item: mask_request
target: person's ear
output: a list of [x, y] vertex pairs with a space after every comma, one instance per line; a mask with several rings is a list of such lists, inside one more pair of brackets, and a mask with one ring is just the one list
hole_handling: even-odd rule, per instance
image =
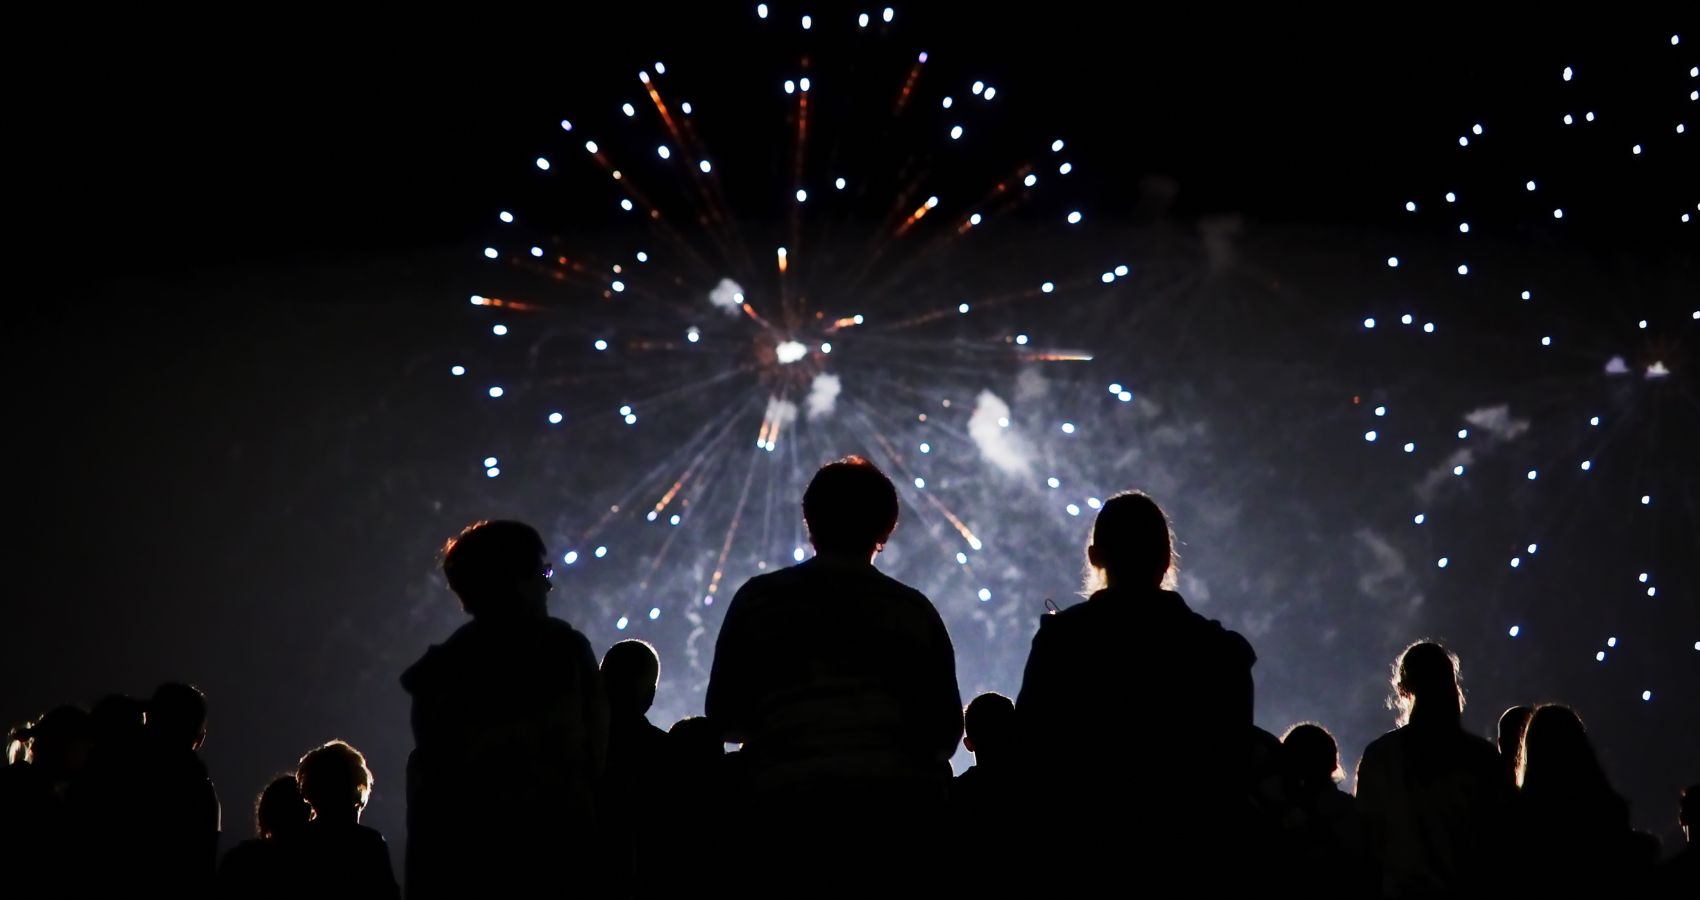
[[1087, 551], [1087, 557], [1090, 564], [1096, 568], [1104, 568], [1099, 550], [1095, 544], [1089, 544]]

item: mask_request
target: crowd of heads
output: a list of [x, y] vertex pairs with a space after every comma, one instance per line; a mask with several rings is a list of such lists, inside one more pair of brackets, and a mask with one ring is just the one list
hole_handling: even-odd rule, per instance
[[[1017, 697], [984, 692], [962, 706], [944, 625], [925, 598], [869, 566], [898, 525], [898, 493], [869, 461], [852, 456], [821, 468], [802, 497], [802, 514], [818, 559], [748, 583], [727, 612], [708, 696], [728, 717], [686, 716], [664, 731], [648, 722], [664, 664], [651, 644], [627, 639], [597, 657], [581, 634], [547, 612], [552, 573], [542, 535], [519, 521], [477, 521], [443, 546], [442, 574], [471, 620], [402, 678], [413, 699], [417, 748], [408, 763], [409, 897], [457, 896], [478, 885], [509, 893], [557, 871], [555, 855], [573, 855], [580, 885], [618, 897], [678, 893], [719, 879], [763, 893], [796, 877], [829, 877], [808, 866], [843, 865], [825, 892], [859, 883], [868, 863], [902, 861], [921, 887], [956, 879], [972, 892], [1027, 887], [1065, 895], [1101, 876], [1150, 881], [1177, 872], [1196, 888], [1234, 892], [1293, 878], [1317, 896], [1447, 896], [1586, 888], [1661, 895], [1695, 884], [1693, 844], [1660, 866], [1657, 840], [1635, 831], [1579, 714], [1560, 704], [1515, 705], [1499, 717], [1493, 742], [1466, 732], [1459, 657], [1437, 641], [1414, 641], [1392, 663], [1393, 730], [1366, 747], [1352, 785], [1334, 735], [1320, 722], [1298, 722], [1277, 738], [1251, 724], [1250, 644], [1191, 611], [1176, 592], [1175, 530], [1161, 506], [1141, 491], [1120, 493], [1103, 503], [1086, 546], [1086, 602], [1043, 618]], [[207, 738], [207, 698], [195, 686], [163, 683], [145, 700], [115, 693], [88, 706], [60, 705], [10, 731], [3, 780], [7, 846], [62, 865], [93, 845], [115, 844], [108, 858], [146, 865], [168, 894], [399, 896], [382, 836], [360, 824], [375, 778], [363, 754], [343, 740], [318, 744], [257, 794], [252, 836], [218, 856], [219, 805], [198, 753]], [[1151, 688], [1117, 683], [1112, 650], [1157, 641], [1174, 657], [1154, 661], [1199, 683], [1162, 722], [1104, 707]], [[947, 846], [981, 858], [993, 832], [1052, 831], [1075, 843], [1066, 863], [1010, 857], [957, 869], [919, 850], [930, 827], [960, 836]], [[956, 733], [975, 764], [952, 780], [944, 767]], [[86, 871], [69, 884], [92, 893], [116, 884], [110, 872]], [[1692, 840], [1698, 785], [1682, 792], [1679, 822]], [[828, 605], [845, 634], [827, 635], [808, 610]], [[492, 753], [517, 779], [488, 782]], [[1177, 769], [1181, 757], [1211, 760], [1208, 772]], [[769, 859], [740, 847], [756, 834]], [[813, 843], [847, 847], [836, 860]]]

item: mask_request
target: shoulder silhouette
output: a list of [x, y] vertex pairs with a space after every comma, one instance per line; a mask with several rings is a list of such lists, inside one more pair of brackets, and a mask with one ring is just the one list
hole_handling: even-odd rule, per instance
[[627, 883], [632, 894], [646, 893], [635, 881], [640, 871], [652, 868], [656, 836], [665, 807], [673, 801], [666, 782], [675, 769], [668, 735], [645, 717], [655, 699], [661, 663], [653, 647], [642, 640], [629, 640], [616, 643], [603, 657], [601, 674], [608, 701], [610, 720], [607, 764], [598, 798], [598, 809], [613, 877]]
[[821, 467], [803, 494], [803, 516], [816, 556], [798, 565], [752, 579], [736, 592], [721, 627], [706, 696], [706, 711], [727, 740], [744, 744], [739, 759], [751, 828], [784, 849], [763, 854], [763, 874], [784, 881], [775, 858], [794, 873], [822, 865], [864, 876], [867, 869], [849, 862], [875, 853], [895, 865], [934, 869], [938, 861], [921, 850], [927, 826], [938, 822], [951, 773], [948, 762], [962, 734], [962, 707], [956, 679], [954, 649], [938, 612], [925, 595], [881, 573], [871, 562], [892, 536], [898, 520], [898, 497], [890, 480], [867, 460], [851, 457]]
[[94, 892], [85, 861], [89, 848], [101, 852], [105, 847], [84, 847], [77, 793], [86, 783], [97, 731], [89, 713], [79, 707], [66, 705], [55, 708], [9, 732], [7, 765], [0, 772], [0, 836], [8, 859], [17, 862], [7, 870], [7, 893], [22, 897], [37, 893], [67, 896]]
[[1462, 729], [1463, 694], [1459, 682], [1457, 657], [1440, 644], [1420, 640], [1406, 648], [1394, 663], [1392, 681], [1399, 728], [1370, 743], [1360, 759], [1356, 783], [1357, 810], [1364, 821], [1367, 848], [1381, 868], [1383, 895], [1396, 897], [1454, 894], [1491, 882], [1506, 844], [1506, 818], [1511, 786], [1494, 746]]
[[[1054, 828], [1095, 819], [1104, 805], [1138, 807], [1163, 824], [1150, 826], [1118, 819], [1079, 838], [1078, 864], [1062, 874], [1083, 886], [1134, 860], [1155, 878], [1191, 869], [1203, 873], [1202, 890], [1232, 890], [1225, 867], [1204, 865], [1205, 856], [1242, 838], [1253, 779], [1252, 668], [1256, 656], [1243, 637], [1192, 611], [1176, 591], [1174, 539], [1166, 513], [1144, 493], [1128, 492], [1111, 497], [1100, 509], [1086, 551], [1088, 600], [1040, 619], [1016, 703], [1026, 762], [1041, 816]], [[1202, 778], [1176, 778], [1172, 747], [1187, 746], [1184, 767]]]
[[607, 749], [607, 702], [588, 640], [564, 621], [547, 615], [552, 571], [541, 536], [528, 525], [510, 521], [486, 521], [470, 525], [444, 547], [441, 564], [448, 584], [472, 619], [403, 673], [402, 684], [411, 696], [415, 748], [408, 761], [407, 885], [409, 897], [458, 896], [540, 883], [568, 871], [595, 867], [594, 792]]
[[221, 898], [259, 898], [277, 900], [295, 895], [298, 864], [293, 852], [311, 816], [311, 808], [302, 797], [295, 775], [282, 775], [270, 782], [257, 798], [255, 805], [255, 837], [241, 842], [225, 852], [218, 869], [216, 895]]
[[1613, 789], [1581, 720], [1570, 708], [1549, 703], [1534, 710], [1523, 732], [1517, 775], [1518, 785], [1513, 844], [1529, 869], [1521, 881], [1531, 892], [1557, 894], [1581, 891], [1610, 893], [1646, 879], [1657, 856], [1656, 846], [1650, 850], [1630, 828], [1628, 803]]
[[1279, 760], [1283, 790], [1280, 829], [1281, 838], [1278, 854], [1294, 882], [1306, 885], [1311, 896], [1342, 898], [1372, 896], [1379, 888], [1367, 855], [1353, 797], [1337, 786], [1344, 777], [1334, 736], [1318, 723], [1299, 723], [1288, 730], [1281, 740]]
[[380, 833], [358, 822], [368, 800], [374, 779], [363, 755], [345, 741], [333, 740], [305, 754], [299, 763], [296, 776], [302, 797], [312, 810], [311, 819], [290, 840], [295, 843], [296, 880], [305, 895], [360, 898], [399, 898], [399, 891], [390, 862], [387, 845]]

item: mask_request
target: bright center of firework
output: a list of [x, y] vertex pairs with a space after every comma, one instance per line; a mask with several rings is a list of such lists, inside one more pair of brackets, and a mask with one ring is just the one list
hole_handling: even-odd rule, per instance
[[808, 354], [808, 349], [803, 343], [793, 340], [788, 340], [778, 344], [775, 349], [777, 362], [781, 364], [792, 364], [802, 359]]

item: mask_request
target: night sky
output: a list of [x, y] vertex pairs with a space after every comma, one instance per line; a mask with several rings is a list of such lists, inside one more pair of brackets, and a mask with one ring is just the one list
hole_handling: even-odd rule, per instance
[[[1059, 328], [1100, 336], [1155, 395], [1211, 424], [1209, 439], [1162, 457], [1187, 568], [1211, 587], [1204, 611], [1249, 634], [1259, 649], [1259, 724], [1272, 730], [1315, 717], [1340, 733], [1346, 766], [1392, 716], [1381, 706], [1387, 661], [1407, 639], [1440, 636], [1463, 654], [1469, 726], [1483, 733], [1506, 704], [1557, 699], [1578, 707], [1641, 828], [1671, 834], [1677, 789], [1700, 778], [1700, 639], [1696, 397], [1694, 236], [1699, 155], [1660, 124], [1640, 169], [1625, 122], [1700, 124], [1687, 68], [1700, 62], [1700, 30], [1669, 47], [1677, 22], [1493, 24], [1427, 10], [1422, 21], [1276, 17], [1113, 20], [1084, 3], [992, 15], [984, 7], [900, 10], [893, 39], [999, 84], [1017, 130], [1067, 126], [1104, 240], [1144, 258], [1210, 258], [1199, 235], [1230, 229], [1235, 272], [1142, 319], [1077, 308]], [[479, 254], [500, 204], [529, 190], [532, 156], [560, 150], [557, 120], [637, 94], [631, 75], [659, 57], [699, 82], [777, 84], [801, 8], [774, 3], [776, 26], [760, 29], [744, 5], [698, 4], [682, 9], [249, 23], [199, 38], [201, 22], [35, 23], [15, 133], [14, 265], [27, 273], [7, 307], [9, 586], [0, 638], [0, 712], [12, 723], [58, 703], [188, 679], [210, 696], [208, 760], [225, 806], [225, 845], [248, 834], [248, 798], [313, 744], [341, 736], [369, 753], [378, 783], [367, 819], [401, 847], [408, 712], [398, 673], [459, 620], [433, 565], [440, 541], [476, 517], [568, 518], [518, 472], [488, 484], [471, 461], [514, 433], [447, 386], [446, 368], [477, 334], [463, 299], [489, 282]], [[1433, 501], [1439, 536], [1408, 532], [1428, 470], [1400, 463], [1395, 431], [1366, 448], [1379, 403], [1445, 433], [1467, 412], [1504, 404], [1538, 436], [1611, 409], [1600, 486], [1569, 487], [1548, 474], [1575, 469], [1583, 441], [1531, 440], [1539, 466], [1508, 452], [1475, 456], [1483, 487]], [[1565, 226], [1529, 221], [1514, 192], [1471, 208], [1486, 287], [1456, 288], [1451, 223], [1402, 216], [1407, 197], [1429, 212], [1453, 183], [1521, 182], [1537, 158], [1544, 190], [1564, 191]], [[958, 629], [964, 689], [1017, 690], [1020, 672]], [[586, 628], [600, 651], [616, 636], [578, 599], [608, 584], [557, 579], [556, 613]], [[1013, 579], [1034, 595], [1067, 598], [1080, 568], [1077, 549]], [[1481, 299], [1539, 271], [1552, 302], [1533, 320]], [[1598, 108], [1604, 137], [1560, 148], [1532, 126]], [[659, 722], [701, 708], [665, 653]], [[1426, 302], [1447, 345], [1387, 333], [1404, 308]], [[1517, 543], [1545, 533], [1525, 581], [1508, 581], [1503, 555], [1468, 547]], [[1581, 355], [1550, 364], [1526, 338], [1547, 327]], [[565, 214], [557, 225], [570, 239], [596, 240], [596, 219]], [[842, 30], [860, 8], [822, 5], [815, 28]], [[1473, 122], [1487, 122], [1483, 161], [1457, 153]], [[574, 462], [576, 479], [619, 473], [613, 458]], [[1619, 353], [1636, 374], [1611, 382], [1600, 364]], [[1557, 92], [1565, 65], [1581, 73], [1574, 101]], [[1651, 525], [1632, 498], [1658, 484]], [[1657, 383], [1639, 375], [1655, 360], [1673, 371]], [[1610, 634], [1613, 669], [1592, 660]], [[1519, 483], [1538, 466], [1544, 495]], [[1139, 350], [1157, 331], [1166, 352]]]

